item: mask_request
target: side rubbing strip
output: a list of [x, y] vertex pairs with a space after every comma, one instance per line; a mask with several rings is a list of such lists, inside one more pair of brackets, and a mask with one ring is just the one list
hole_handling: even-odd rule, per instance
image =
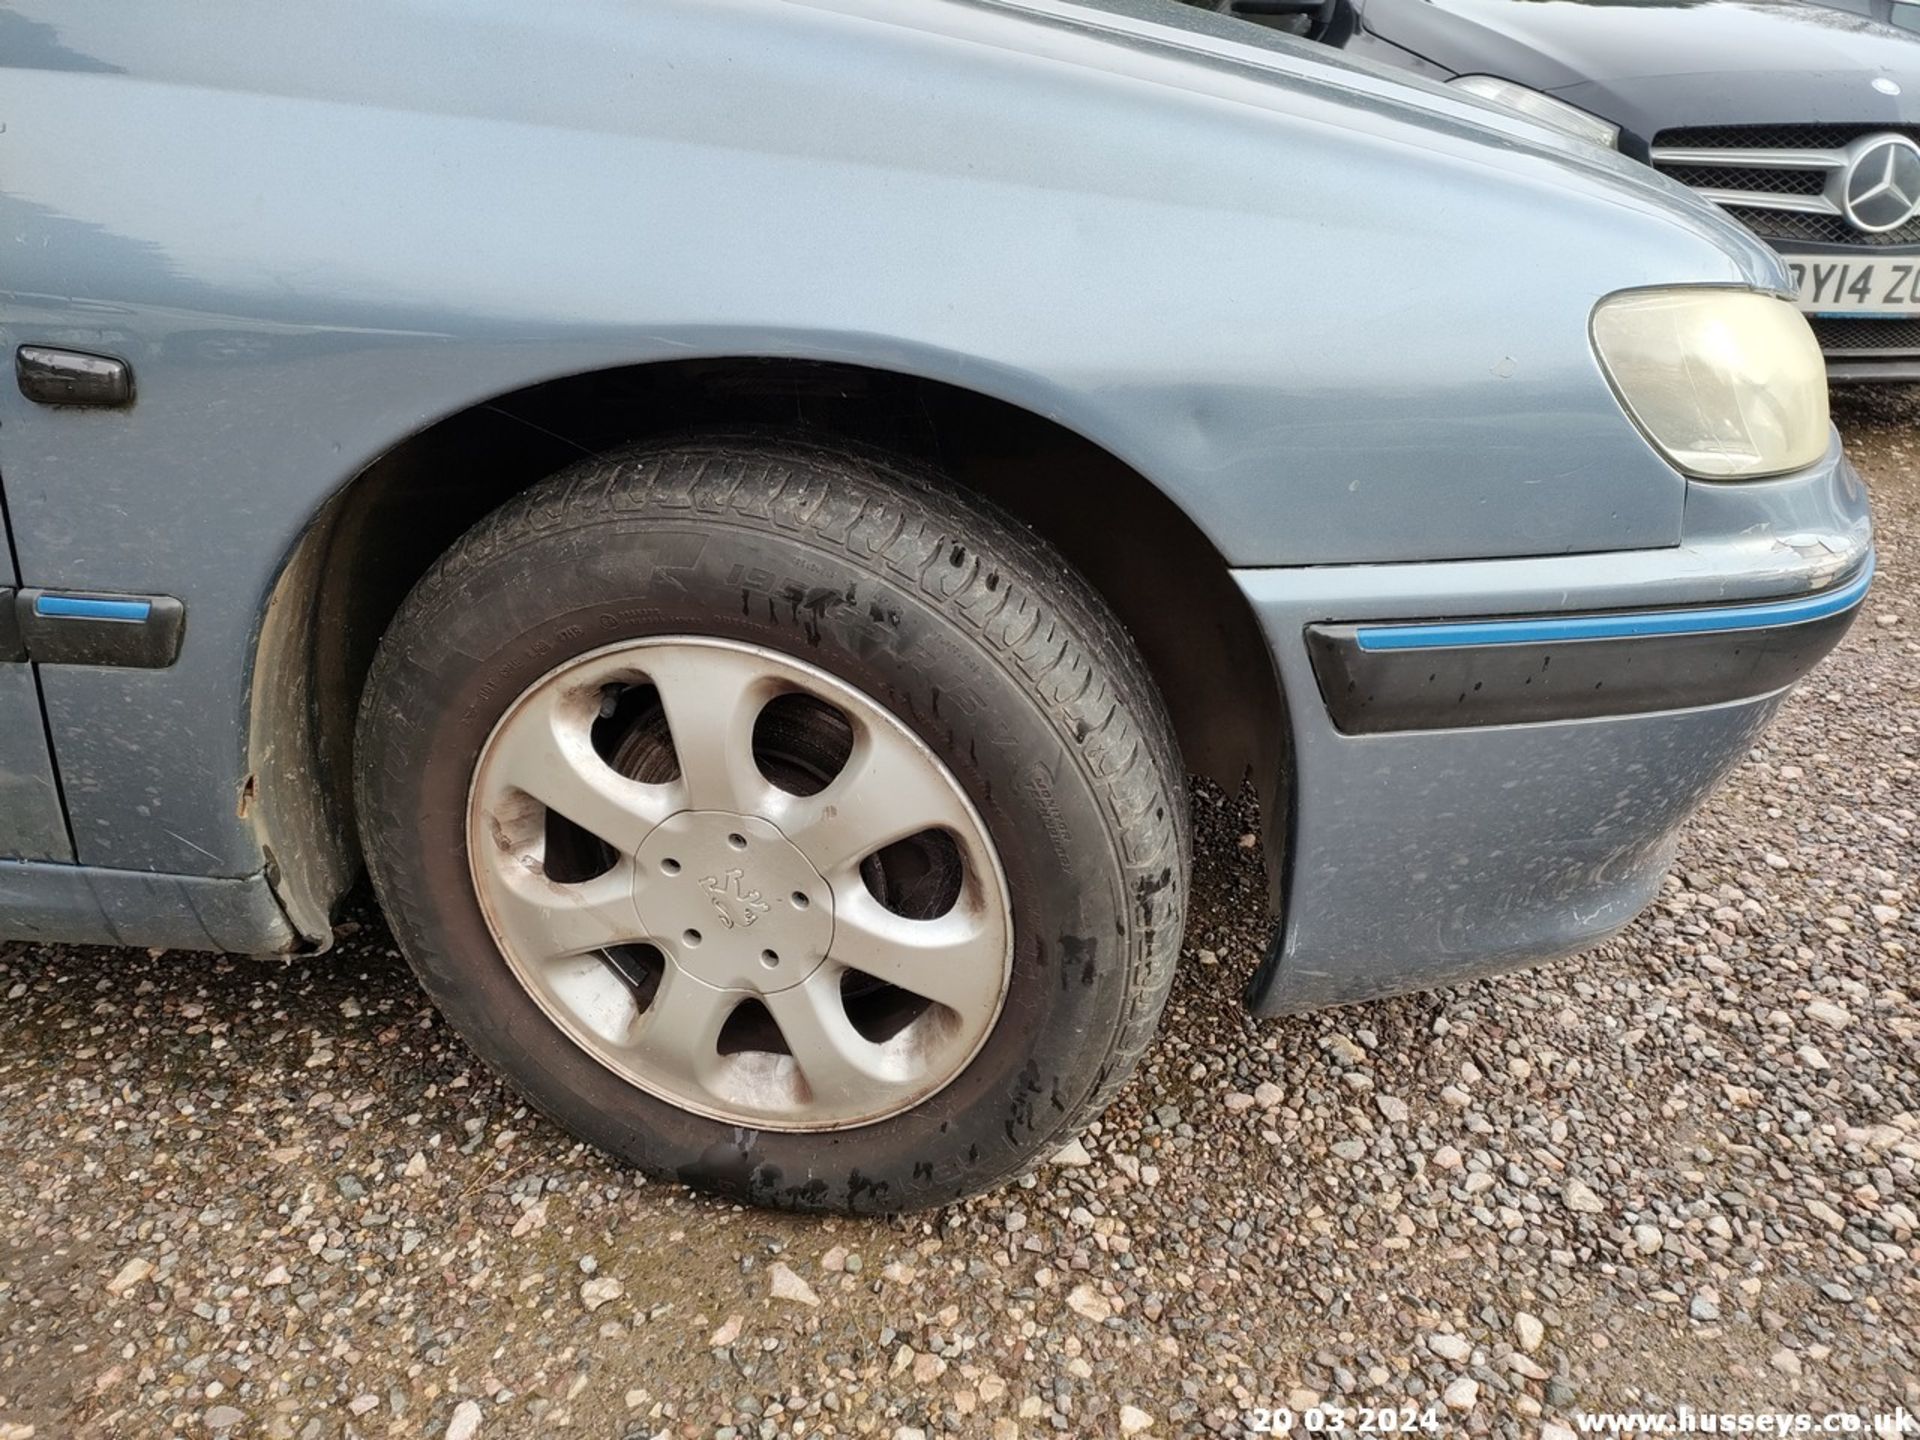
[[[1323, 625], [1308, 628], [1307, 645], [1323, 698], [1337, 730], [1357, 734], [1525, 723], [1632, 714], [1709, 705], [1773, 693], [1801, 678], [1837, 644], [1852, 622], [1870, 577], [1870, 566], [1841, 586], [1795, 601], [1705, 609], [1406, 625]], [[1690, 616], [1698, 623], [1684, 628], [1677, 621]]]
[[34, 599], [34, 613], [40, 617], [103, 620], [121, 622], [140, 623], [149, 619], [153, 604], [146, 600], [124, 600], [41, 594]]
[[1871, 556], [1849, 581], [1815, 594], [1788, 600], [1717, 607], [1678, 608], [1669, 610], [1414, 624], [1356, 626], [1356, 638], [1360, 649], [1372, 651], [1444, 649], [1471, 646], [1553, 642], [1581, 639], [1612, 639], [1729, 632], [1812, 622], [1850, 610], [1867, 595], [1875, 565]]
[[68, 593], [25, 588], [14, 598], [12, 618], [27, 658], [40, 665], [76, 664], [141, 668], [166, 668], [176, 660], [184, 636], [185, 612], [182, 602], [175, 597]]

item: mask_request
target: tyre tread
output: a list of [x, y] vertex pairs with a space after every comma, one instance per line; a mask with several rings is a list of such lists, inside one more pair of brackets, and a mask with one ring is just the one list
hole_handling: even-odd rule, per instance
[[[416, 622], [457, 599], [513, 551], [564, 531], [647, 515], [694, 516], [773, 531], [817, 548], [837, 548], [854, 564], [918, 591], [967, 628], [996, 663], [1021, 677], [1079, 763], [1113, 822], [1136, 933], [1122, 1015], [1084, 1093], [1036, 1143], [1039, 1157], [1078, 1134], [1107, 1106], [1150, 1044], [1177, 965], [1187, 893], [1190, 834], [1179, 751], [1163, 704], [1135, 644], [1108, 607], [1052, 546], [998, 507], [950, 485], [937, 471], [884, 451], [791, 436], [729, 433], [651, 444], [586, 461], [513, 499], [458, 539], [420, 583], [401, 615]], [[388, 904], [405, 908], [411, 901], [383, 852], [398, 839], [379, 808], [377, 786], [363, 765], [360, 796], [369, 858]], [[369, 720], [393, 688], [405, 646], [383, 644], [369, 679], [359, 754], [392, 753], [391, 747], [369, 744]], [[1024, 1159], [975, 1183], [998, 1184], [1033, 1163]]]

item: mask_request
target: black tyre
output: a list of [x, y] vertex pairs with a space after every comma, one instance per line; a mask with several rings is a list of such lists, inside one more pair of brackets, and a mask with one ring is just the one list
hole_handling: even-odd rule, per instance
[[1002, 1183], [1078, 1132], [1108, 1101], [1146, 1047], [1169, 989], [1183, 925], [1189, 859], [1182, 774], [1160, 701], [1122, 627], [1058, 555], [1007, 517], [891, 457], [751, 435], [648, 448], [586, 462], [517, 499], [470, 531], [413, 590], [382, 642], [361, 709], [357, 781], [363, 841], [379, 896], [425, 989], [474, 1050], [563, 1126], [643, 1170], [756, 1203], [797, 1209], [895, 1211], [940, 1203]]

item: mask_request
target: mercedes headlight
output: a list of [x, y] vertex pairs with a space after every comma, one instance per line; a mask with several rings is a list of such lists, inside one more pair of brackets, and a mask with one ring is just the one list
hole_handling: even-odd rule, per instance
[[1520, 113], [1537, 122], [1584, 140], [1609, 148], [1618, 148], [1619, 128], [1597, 116], [1538, 91], [1505, 79], [1488, 75], [1467, 75], [1451, 80], [1451, 85]]
[[1592, 338], [1596, 353], [1625, 409], [1654, 445], [1682, 473], [1707, 479], [1739, 479], [1779, 474], [1816, 463], [1827, 450], [1830, 428], [1826, 377], [1821, 351], [1805, 318], [1790, 302], [1770, 295], [1733, 289], [1703, 287], [1621, 292], [1603, 299], [1592, 314]]

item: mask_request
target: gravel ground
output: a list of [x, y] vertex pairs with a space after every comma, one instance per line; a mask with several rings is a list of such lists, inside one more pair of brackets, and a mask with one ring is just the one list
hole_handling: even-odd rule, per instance
[[1916, 571], [1920, 569], [1920, 392], [1842, 397], [1841, 424], [1876, 493], [1883, 570], [1862, 622], [1689, 832], [1659, 904], [1615, 943], [1528, 975], [1283, 1022], [1250, 1022], [1235, 1000], [1265, 936], [1250, 815], [1216, 793], [1196, 801], [1201, 869], [1185, 970], [1149, 1063], [1084, 1145], [1020, 1186], [926, 1218], [821, 1223], [741, 1210], [631, 1177], [571, 1143], [486, 1075], [428, 1009], [370, 909], [332, 957], [285, 964], [130, 951], [0, 946], [0, 1435], [522, 1436], [563, 1428], [614, 1436], [1241, 1434], [1249, 1406], [1436, 1405], [1449, 1432], [1528, 1434], [1592, 1409], [1920, 1409], [1920, 986], [1916, 986]]

